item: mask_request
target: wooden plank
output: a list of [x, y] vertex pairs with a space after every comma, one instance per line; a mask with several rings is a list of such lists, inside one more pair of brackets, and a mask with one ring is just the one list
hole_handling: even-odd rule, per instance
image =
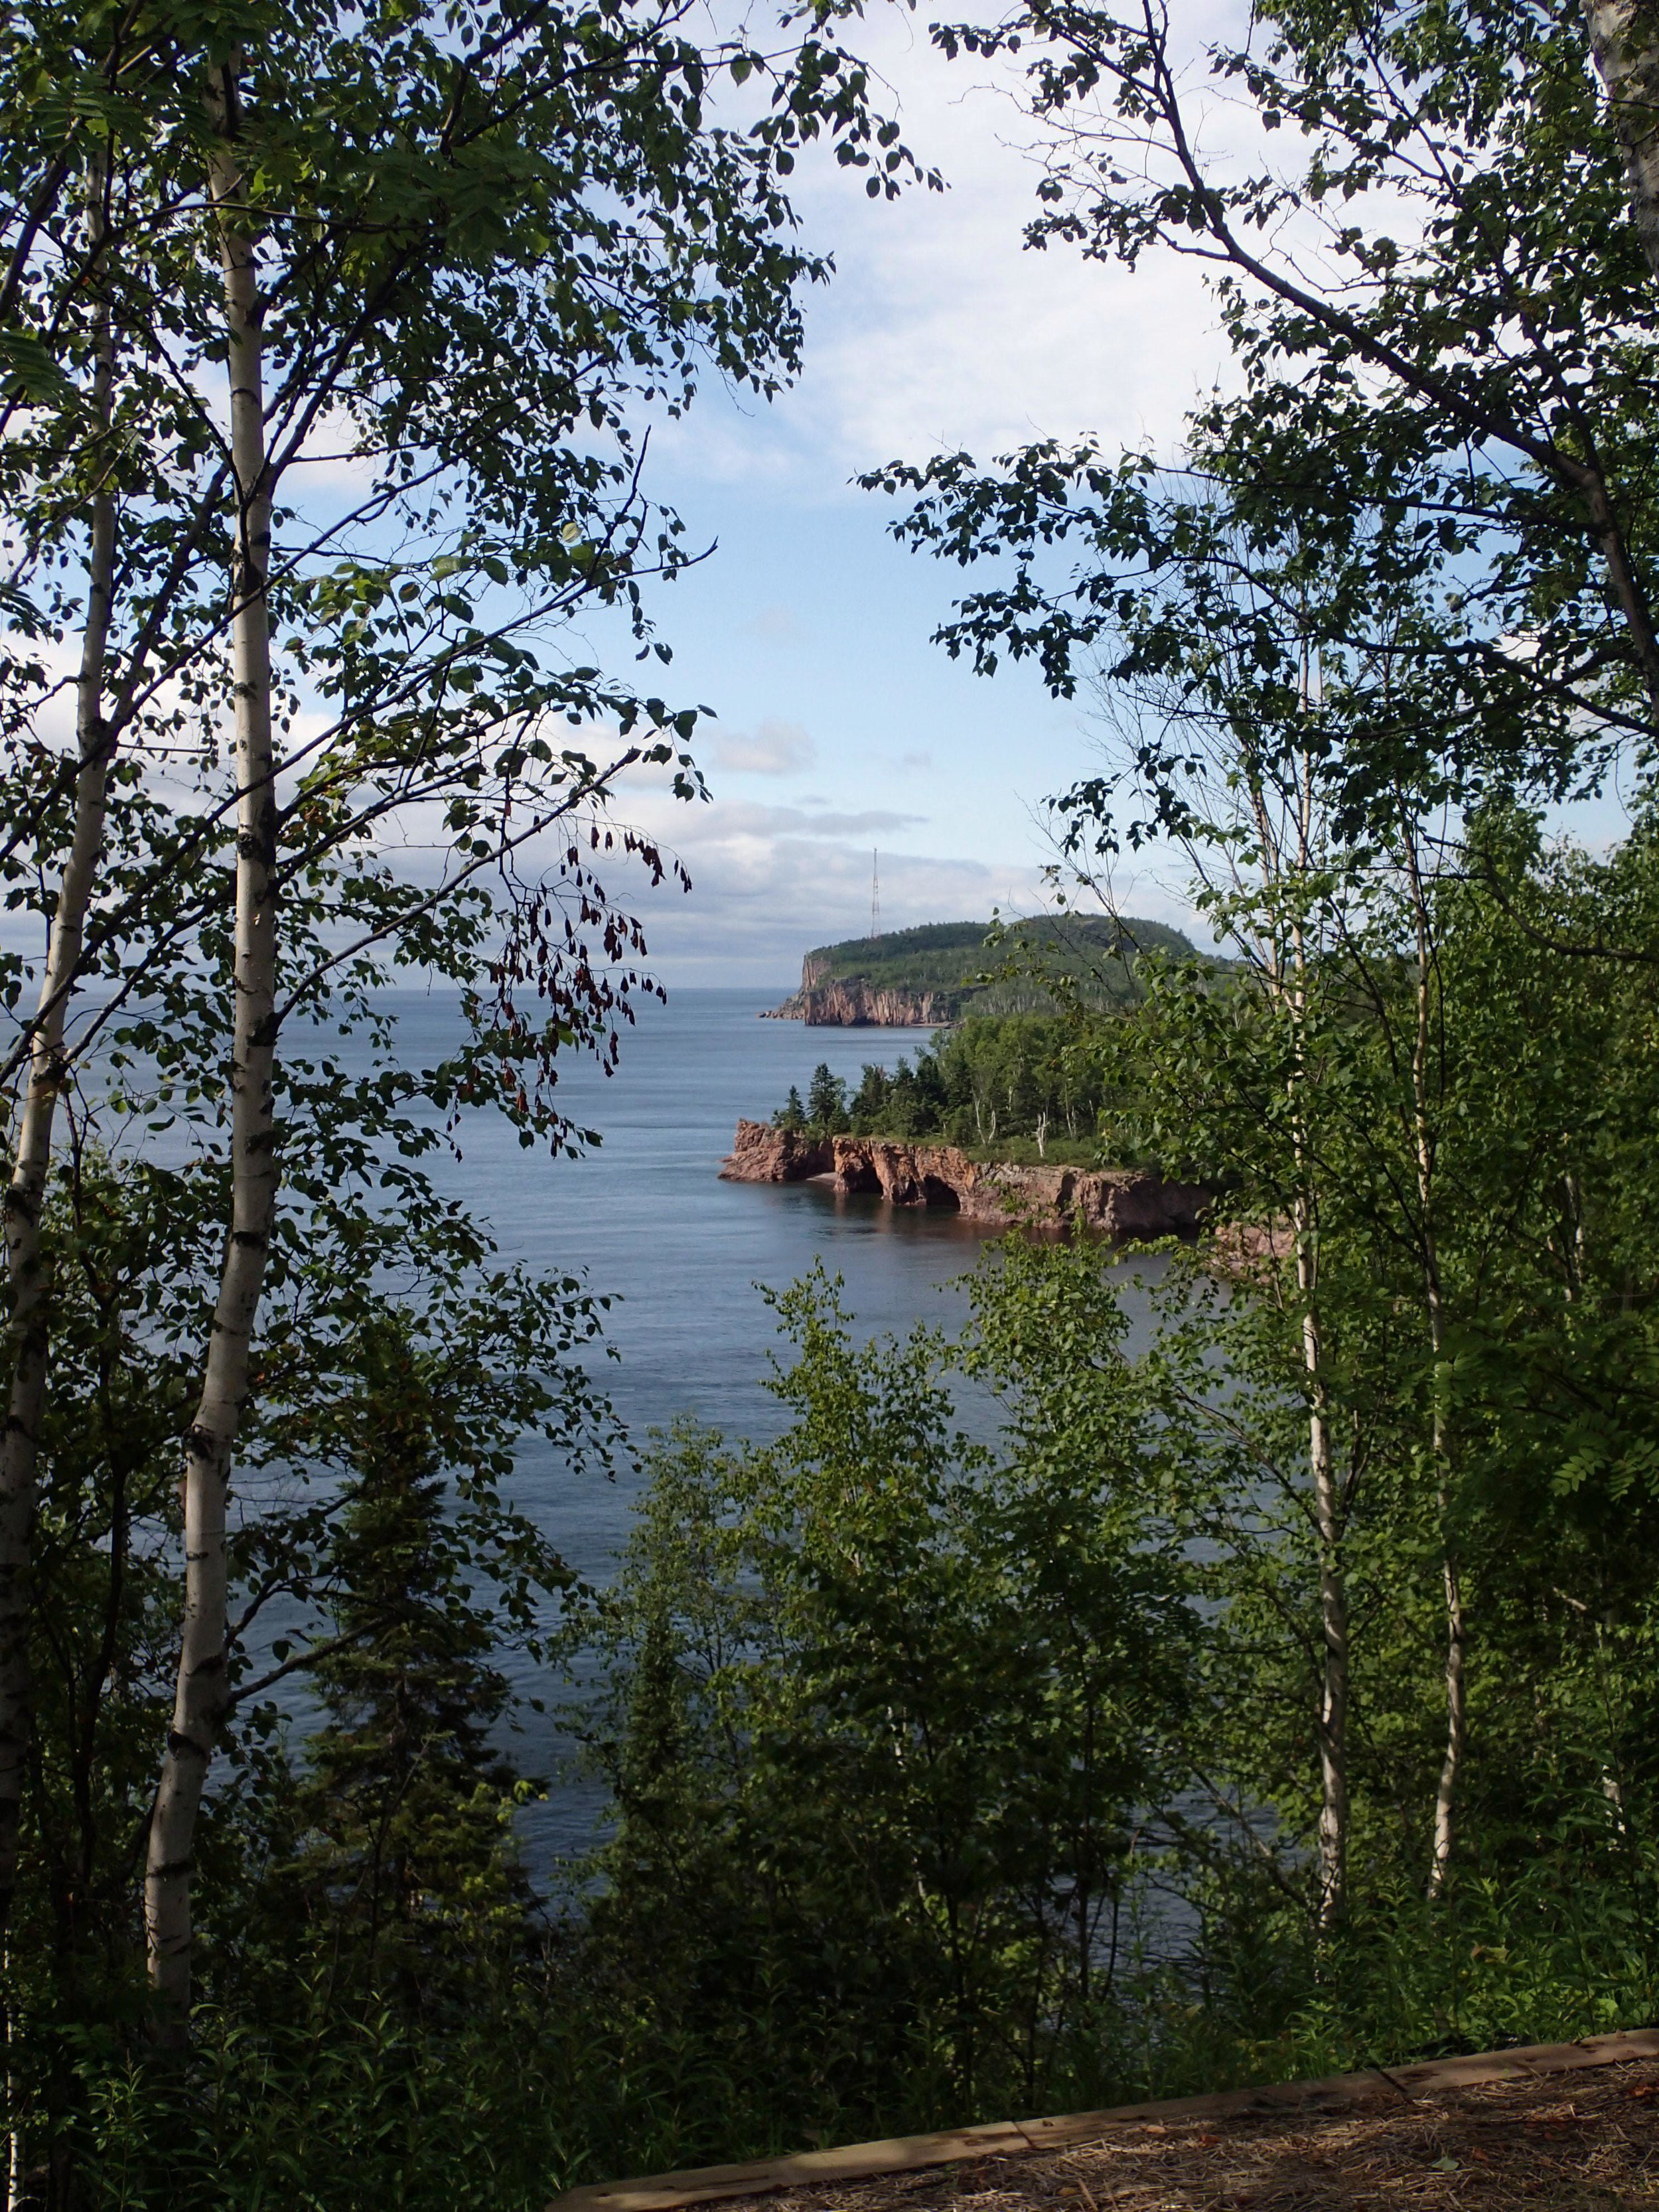
[[1576, 2046], [1587, 2053], [1586, 2063], [1592, 2065], [1615, 2063], [1632, 2058], [1659, 2057], [1659, 2027], [1621, 2032], [1583, 2039]]
[[1180, 2099], [1156, 2100], [1022, 2124], [1026, 2133], [1045, 2148], [1073, 2148], [1124, 2125], [1272, 2114], [1289, 2109], [1330, 2110], [1376, 2101], [1399, 2102], [1399, 2094], [1383, 2073], [1369, 2071], [1352, 2075], [1247, 2087], [1228, 2092], [1203, 2094]]
[[1409, 2094], [1450, 2089], [1527, 2075], [1542, 2075], [1612, 2063], [1633, 2057], [1659, 2056], [1659, 2031], [1646, 2030], [1565, 2044], [1527, 2046], [1496, 2052], [1451, 2057], [1389, 2069], [1389, 2077]]
[[1545, 2075], [1659, 2056], [1659, 2029], [1644, 2029], [1556, 2044], [1427, 2061], [1383, 2069], [1117, 2106], [1096, 2112], [983, 2124], [754, 2161], [585, 2185], [554, 2199], [548, 2212], [678, 2212], [683, 2207], [996, 2156], [1028, 2155], [1073, 2148], [1126, 2125], [1339, 2109], [1527, 2076]]
[[672, 2208], [885, 2172], [908, 2171], [990, 2156], [1029, 2153], [1036, 2146], [1018, 2123], [995, 2123], [793, 2154], [767, 2160], [704, 2168], [580, 2187], [554, 2199], [550, 2212], [672, 2212]]

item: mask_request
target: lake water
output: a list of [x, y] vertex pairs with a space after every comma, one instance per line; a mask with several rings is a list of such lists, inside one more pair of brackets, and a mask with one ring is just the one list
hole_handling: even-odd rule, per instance
[[[819, 1060], [854, 1082], [866, 1060], [890, 1066], [927, 1041], [928, 1030], [817, 1029], [757, 1018], [787, 994], [777, 991], [685, 990], [641, 1007], [613, 1075], [573, 1056], [560, 1076], [559, 1101], [575, 1122], [599, 1130], [604, 1143], [576, 1161], [521, 1149], [509, 1127], [483, 1118], [461, 1130], [462, 1159], [436, 1169], [436, 1179], [493, 1227], [504, 1256], [540, 1268], [575, 1271], [613, 1299], [605, 1326], [619, 1358], [594, 1366], [637, 1449], [651, 1431], [689, 1413], [735, 1437], [775, 1434], [786, 1416], [764, 1384], [776, 1337], [759, 1285], [784, 1288], [819, 1260], [844, 1279], [846, 1302], [862, 1334], [904, 1333], [919, 1317], [954, 1328], [964, 1311], [959, 1279], [981, 1255], [984, 1237], [951, 1213], [893, 1208], [872, 1197], [839, 1197], [822, 1185], [760, 1186], [721, 1182], [717, 1173], [740, 1116], [766, 1120], [794, 1084], [804, 1093]], [[605, 1581], [625, 1537], [641, 1478], [625, 1463], [614, 1481], [573, 1468], [541, 1439], [522, 1448], [513, 1486], [514, 1499], [584, 1577]], [[535, 1870], [590, 1840], [601, 1805], [594, 1786], [568, 1771], [568, 1745], [528, 1717], [520, 1755], [533, 1771], [556, 1770], [550, 1797], [525, 1815], [523, 1840]], [[435, 1058], [455, 1036], [453, 1002], [411, 992], [396, 994], [400, 1037], [409, 1058]]]
[[[891, 1207], [873, 1196], [840, 1197], [822, 1184], [761, 1186], [721, 1182], [717, 1173], [740, 1116], [767, 1120], [793, 1084], [804, 1093], [819, 1060], [854, 1084], [866, 1061], [890, 1066], [927, 1041], [927, 1030], [823, 1029], [757, 1018], [786, 994], [778, 991], [684, 990], [642, 1008], [613, 1076], [573, 1057], [560, 1078], [560, 1100], [574, 1121], [602, 1132], [603, 1145], [576, 1161], [521, 1149], [509, 1127], [483, 1119], [462, 1129], [463, 1158], [437, 1170], [435, 1179], [493, 1227], [504, 1255], [539, 1268], [583, 1273], [594, 1291], [612, 1296], [605, 1335], [621, 1357], [595, 1364], [617, 1413], [636, 1443], [687, 1413], [736, 1437], [775, 1435], [787, 1416], [766, 1385], [775, 1329], [758, 1285], [784, 1288], [819, 1261], [844, 1280], [844, 1299], [860, 1334], [903, 1334], [920, 1318], [954, 1329], [966, 1315], [961, 1279], [983, 1252], [986, 1234], [951, 1212]], [[520, 1452], [513, 1497], [581, 1575], [605, 1581], [625, 1537], [640, 1477], [627, 1465], [614, 1481], [572, 1468], [543, 1442], [532, 1439]], [[565, 1771], [524, 1822], [524, 1840], [534, 1869], [590, 1840], [600, 1804], [592, 1785]], [[454, 1002], [409, 991], [396, 995], [401, 1041], [410, 1058], [436, 1058], [455, 1036]], [[520, 1752], [531, 1771], [557, 1770], [568, 1747], [532, 1717]]]
[[[557, 1090], [571, 1118], [601, 1132], [604, 1143], [576, 1161], [522, 1150], [510, 1128], [483, 1120], [462, 1128], [462, 1161], [437, 1169], [438, 1180], [493, 1227], [505, 1256], [541, 1268], [581, 1272], [593, 1290], [612, 1296], [605, 1336], [621, 1357], [595, 1365], [619, 1416], [637, 1441], [687, 1413], [737, 1437], [775, 1434], [782, 1412], [765, 1386], [775, 1326], [757, 1285], [783, 1288], [821, 1260], [845, 1280], [847, 1302], [864, 1333], [906, 1330], [919, 1316], [949, 1325], [963, 1309], [954, 1282], [978, 1260], [984, 1236], [951, 1213], [893, 1208], [873, 1198], [838, 1196], [823, 1185], [758, 1186], [721, 1182], [718, 1172], [740, 1115], [763, 1120], [823, 1061], [854, 1083], [865, 1061], [890, 1066], [928, 1041], [928, 1030], [829, 1030], [757, 1019], [784, 992], [677, 991], [666, 1006], [648, 1003], [624, 1038], [620, 1071], [607, 1078], [590, 1061], [570, 1060]], [[624, 1527], [634, 1483], [575, 1480], [546, 1452], [526, 1449], [520, 1468], [519, 1497], [580, 1571], [602, 1574]], [[399, 1030], [410, 1058], [438, 1052], [454, 1030], [449, 1006], [411, 993], [399, 995]]]

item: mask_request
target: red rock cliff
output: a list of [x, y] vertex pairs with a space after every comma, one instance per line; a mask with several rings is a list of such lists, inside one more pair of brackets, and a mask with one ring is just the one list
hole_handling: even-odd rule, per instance
[[809, 1025], [938, 1027], [946, 1024], [952, 1018], [952, 1003], [949, 993], [906, 992], [854, 980], [808, 984], [777, 1008], [766, 1011], [762, 1018], [799, 1019]]
[[732, 1152], [720, 1170], [723, 1179], [781, 1183], [824, 1176], [842, 1190], [878, 1194], [894, 1204], [939, 1207], [991, 1225], [1083, 1226], [1119, 1242], [1196, 1234], [1208, 1195], [1197, 1187], [1166, 1182], [1149, 1170], [1088, 1170], [1060, 1166], [1020, 1166], [974, 1162], [957, 1147], [849, 1137], [820, 1139], [740, 1120]]

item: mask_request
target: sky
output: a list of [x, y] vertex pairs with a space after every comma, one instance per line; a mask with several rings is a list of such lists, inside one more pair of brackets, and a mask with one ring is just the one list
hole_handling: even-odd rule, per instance
[[[676, 853], [692, 879], [690, 896], [619, 878], [605, 888], [644, 922], [653, 971], [671, 985], [793, 988], [806, 950], [871, 928], [872, 856], [878, 856], [882, 927], [1033, 913], [1049, 902], [1045, 800], [1101, 767], [1102, 733], [1087, 700], [1054, 701], [1028, 665], [982, 679], [930, 641], [958, 592], [986, 580], [901, 547], [889, 531], [899, 507], [854, 481], [882, 463], [963, 450], [982, 462], [1045, 436], [1176, 456], [1186, 415], [1234, 370], [1198, 264], [1154, 252], [1133, 271], [1086, 262], [1069, 247], [1027, 252], [1022, 233], [1037, 206], [1037, 128], [1020, 112], [1017, 68], [943, 58], [899, 0], [873, 0], [851, 30], [912, 150], [947, 186], [872, 201], [861, 173], [809, 153], [794, 191], [805, 243], [836, 258], [834, 281], [808, 293], [804, 374], [772, 404], [710, 386], [684, 419], [654, 428], [646, 489], [679, 512], [704, 558], [648, 603], [673, 662], [652, 678], [671, 702], [713, 709], [695, 744], [712, 794], [708, 803], [676, 803], [662, 775], [644, 775], [623, 794], [623, 813]], [[1190, 925], [1182, 862], [1158, 852], [1120, 863], [1111, 888], [1120, 912]], [[1198, 80], [1206, 45], [1248, 36], [1248, 0], [1181, 0], [1171, 14]], [[1249, 144], [1246, 110], [1199, 93], [1202, 154], [1237, 155]], [[613, 617], [568, 639], [574, 658], [629, 675], [631, 641]], [[1575, 829], [1612, 836], [1624, 825], [1618, 808]], [[72, 702], [66, 689], [56, 707], [67, 734]]]
[[[685, 419], [653, 427], [645, 490], [679, 513], [704, 559], [652, 595], [648, 609], [673, 658], [651, 681], [671, 702], [713, 709], [694, 744], [712, 796], [690, 806], [673, 800], [663, 775], [641, 774], [617, 810], [679, 856], [693, 883], [689, 896], [619, 876], [605, 889], [645, 925], [651, 971], [669, 985], [793, 988], [807, 950], [871, 928], [872, 858], [878, 858], [882, 927], [1032, 914], [1049, 902], [1044, 801], [1097, 767], [1099, 738], [1085, 703], [1056, 702], [1024, 665], [982, 679], [931, 642], [965, 575], [900, 547], [889, 534], [897, 504], [855, 486], [861, 471], [961, 449], [984, 461], [1040, 438], [1094, 435], [1109, 449], [1176, 451], [1184, 415], [1229, 368], [1211, 301], [1192, 264], [1153, 256], [1135, 273], [1088, 264], [1072, 251], [1025, 252], [1022, 230], [1037, 208], [1036, 128], [1019, 111], [1018, 67], [944, 58], [901, 0], [870, 0], [846, 38], [868, 64], [910, 149], [946, 186], [872, 201], [860, 169], [842, 169], [823, 148], [802, 157], [793, 192], [806, 246], [835, 257], [834, 281], [807, 292], [804, 374], [772, 404], [709, 384]], [[1170, 857], [1119, 872], [1113, 888], [1120, 911], [1183, 923], [1190, 917], [1178, 863]], [[618, 618], [599, 614], [565, 639], [573, 659], [631, 675], [633, 643]], [[1209, 39], [1246, 31], [1245, 0], [1180, 0], [1176, 28], [1195, 54]], [[63, 684], [40, 718], [40, 732], [72, 747], [76, 639], [54, 656]], [[318, 516], [362, 487], [355, 463], [313, 468]], [[424, 817], [396, 839], [400, 864], [428, 874], [439, 851]], [[35, 934], [0, 916], [0, 943], [36, 951]], [[331, 720], [322, 705], [295, 718], [296, 735], [313, 734]], [[224, 397], [216, 380], [201, 398], [222, 419]]]
[[[963, 576], [892, 542], [894, 503], [851, 482], [877, 464], [963, 448], [982, 460], [1047, 434], [1174, 451], [1185, 413], [1227, 368], [1211, 301], [1191, 266], [1154, 258], [1133, 273], [1087, 264], [1070, 251], [1024, 252], [1021, 230], [1036, 207], [1032, 128], [984, 63], [948, 63], [927, 45], [926, 21], [885, 4], [873, 7], [859, 33], [917, 157], [943, 172], [949, 189], [872, 202], [860, 172], [805, 164], [797, 198], [808, 243], [835, 253], [837, 277], [807, 299], [805, 370], [797, 387], [771, 406], [710, 390], [686, 419], [653, 439], [651, 483], [711, 556], [657, 597], [653, 611], [675, 656], [663, 689], [716, 712], [696, 744], [713, 800], [687, 808], [648, 788], [633, 795], [635, 814], [673, 844], [694, 880], [689, 898], [659, 890], [641, 905], [655, 969], [672, 985], [792, 985], [809, 947], [869, 930], [873, 853], [878, 854], [882, 927], [1036, 911], [1049, 848], [1042, 802], [1097, 765], [1098, 739], [1084, 703], [1055, 702], [1024, 667], [981, 679], [929, 641]], [[1167, 860], [1119, 875], [1114, 889], [1123, 911], [1180, 921], [1188, 914], [1178, 868]], [[1192, 0], [1183, 28], [1197, 38], [1236, 11]]]

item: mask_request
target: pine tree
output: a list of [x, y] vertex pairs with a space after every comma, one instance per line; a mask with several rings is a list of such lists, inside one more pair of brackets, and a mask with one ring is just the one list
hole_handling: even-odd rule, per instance
[[844, 1133], [848, 1125], [845, 1084], [833, 1074], [827, 1063], [819, 1063], [814, 1071], [809, 1086], [806, 1111], [809, 1126], [821, 1135], [830, 1135]]
[[327, 1721], [308, 1745], [300, 1805], [305, 1833], [297, 1868], [315, 1912], [333, 1923], [334, 1948], [376, 1984], [422, 2004], [431, 1996], [434, 1970], [518, 1924], [525, 1889], [513, 1857], [508, 1822], [519, 1778], [491, 1738], [510, 1701], [509, 1683], [491, 1658], [495, 1626], [467, 1582], [463, 1547], [447, 1523], [442, 1459], [429, 1380], [403, 1325], [383, 1322], [369, 1334], [364, 1347], [355, 1474], [338, 1519], [334, 1544], [334, 1626], [341, 1647], [317, 1664], [313, 1679]]

